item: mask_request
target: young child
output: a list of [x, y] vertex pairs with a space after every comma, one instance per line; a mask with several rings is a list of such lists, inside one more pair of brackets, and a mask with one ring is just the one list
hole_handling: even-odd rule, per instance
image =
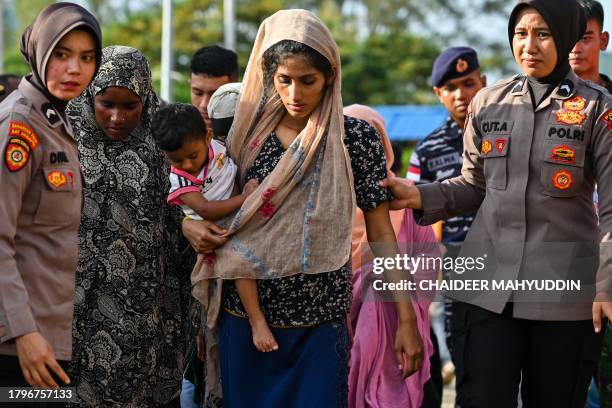
[[[237, 168], [231, 159], [227, 156], [225, 147], [217, 141], [212, 139], [198, 110], [192, 105], [175, 103], [159, 110], [155, 115], [152, 126], [154, 139], [159, 147], [165, 154], [171, 165], [170, 179], [171, 185], [168, 197], [168, 203], [181, 206], [186, 216], [194, 219], [214, 221], [224, 217], [239, 209], [247, 197], [258, 187], [257, 180], [250, 180], [245, 186], [242, 194], [238, 194], [237, 188], [234, 184]], [[254, 346], [260, 351], [265, 352], [277, 350], [278, 346], [269, 328], [259, 305], [256, 283], [253, 279], [236, 279], [236, 288], [247, 313], [252, 330]]]

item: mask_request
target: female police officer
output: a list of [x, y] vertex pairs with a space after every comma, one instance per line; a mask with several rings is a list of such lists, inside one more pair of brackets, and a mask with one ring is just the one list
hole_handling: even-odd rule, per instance
[[70, 380], [57, 362], [70, 360], [72, 349], [72, 324], [77, 247], [77, 236], [80, 220], [82, 195], [81, 178], [76, 145], [64, 114], [66, 103], [81, 93], [94, 77], [101, 56], [101, 32], [95, 17], [78, 5], [67, 3], [56, 3], [43, 10], [22, 36], [21, 50], [33, 72], [24, 78], [17, 89], [0, 106], [0, 143], [2, 147], [2, 161], [0, 165], [0, 182], [3, 192], [0, 209], [0, 386], [18, 386], [57, 387], [57, 381], [50, 372], [66, 383]]
[[[596, 85], [581, 80], [569, 69], [568, 54], [585, 29], [584, 15], [576, 0], [520, 0], [510, 16], [509, 35], [514, 56], [523, 73], [481, 91], [473, 100], [464, 135], [464, 162], [461, 176], [441, 183], [407, 186], [391, 179], [383, 181], [397, 199], [392, 206], [422, 209], [419, 222], [427, 223], [480, 208], [462, 249], [464, 256], [487, 256], [485, 269], [466, 272], [455, 279], [484, 279], [511, 283], [498, 290], [475, 293], [453, 292], [447, 295], [457, 301], [452, 326], [454, 354], [463, 360], [463, 369], [457, 372], [458, 405], [462, 407], [516, 407], [519, 382], [523, 401], [526, 407], [582, 407], [601, 344], [601, 314], [611, 316], [612, 304], [605, 301], [592, 303], [596, 291], [601, 298], [612, 291], [610, 236], [612, 229], [612, 106], [610, 94]], [[523, 290], [525, 282], [580, 280], [583, 289], [577, 293], [561, 290], [549, 292]], [[601, 198], [601, 239], [598, 235], [596, 219], [591, 199], [595, 181], [599, 182]]]

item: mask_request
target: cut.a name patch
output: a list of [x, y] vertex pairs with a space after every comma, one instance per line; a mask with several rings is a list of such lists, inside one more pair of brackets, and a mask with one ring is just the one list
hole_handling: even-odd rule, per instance
[[482, 131], [485, 135], [510, 135], [513, 127], [514, 121], [493, 120], [488, 120], [483, 122], [481, 127]]

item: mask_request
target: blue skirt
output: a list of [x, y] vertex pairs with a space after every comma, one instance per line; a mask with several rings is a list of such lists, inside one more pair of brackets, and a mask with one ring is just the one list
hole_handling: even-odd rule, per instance
[[331, 322], [304, 328], [270, 328], [279, 346], [279, 350], [267, 353], [259, 352], [253, 344], [250, 326], [247, 320], [233, 315], [224, 311], [221, 316], [219, 338], [220, 365], [224, 407], [229, 408], [261, 408], [288, 407], [297, 408], [326, 407], [333, 408], [346, 407], [348, 402], [348, 376], [349, 340], [346, 322]]

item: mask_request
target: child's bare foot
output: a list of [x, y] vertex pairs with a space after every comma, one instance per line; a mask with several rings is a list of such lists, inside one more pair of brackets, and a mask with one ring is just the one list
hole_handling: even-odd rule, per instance
[[259, 319], [254, 319], [249, 321], [251, 326], [253, 337], [253, 342], [258, 351], [263, 352], [267, 352], [274, 351], [278, 350], [278, 345], [273, 335], [270, 330], [268, 325], [264, 318]]

